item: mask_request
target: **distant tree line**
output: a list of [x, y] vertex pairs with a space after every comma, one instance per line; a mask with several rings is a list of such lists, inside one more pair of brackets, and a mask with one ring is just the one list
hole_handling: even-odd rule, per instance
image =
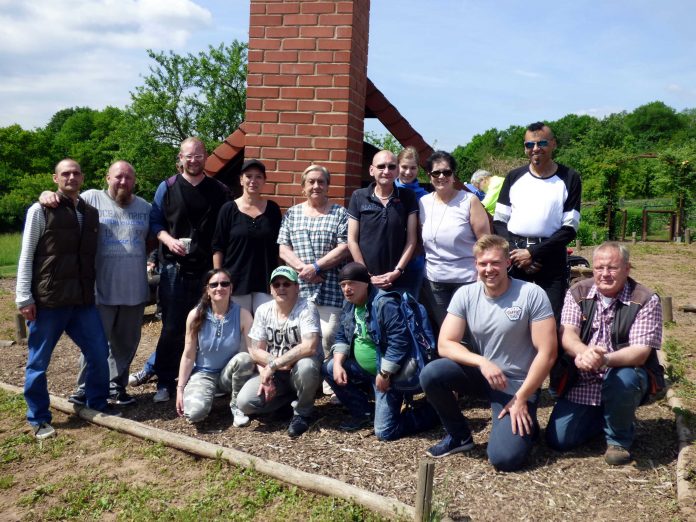
[[[178, 143], [188, 136], [200, 136], [211, 150], [236, 129], [243, 120], [246, 102], [247, 44], [234, 41], [229, 45], [212, 46], [196, 55], [147, 51], [153, 62], [141, 85], [131, 93], [131, 104], [123, 108], [108, 107], [100, 111], [81, 106], [58, 111], [45, 126], [28, 131], [17, 125], [0, 128], [0, 231], [20, 230], [27, 208], [42, 190], [53, 187], [51, 176], [53, 166], [64, 157], [72, 157], [80, 163], [86, 176], [85, 187], [101, 187], [108, 164], [118, 159], [127, 160], [135, 166], [138, 176], [137, 193], [150, 200], [158, 183], [173, 173]], [[623, 112], [600, 119], [589, 116], [568, 115], [558, 120], [546, 122], [554, 129], [558, 143], [556, 159], [578, 170], [583, 178], [583, 200], [595, 203], [584, 219], [599, 226], [606, 222], [607, 210], [617, 209], [622, 198], [671, 198], [675, 205], [682, 201], [687, 212], [696, 213], [692, 209], [696, 194], [696, 108], [678, 112], [657, 100], [642, 106], [629, 113]], [[460, 179], [467, 180], [476, 169], [483, 168], [500, 175], [525, 162], [522, 144], [526, 123], [503, 130], [491, 129], [451, 151], [457, 160]], [[398, 149], [400, 144], [391, 136], [367, 133], [366, 140], [381, 148]]]

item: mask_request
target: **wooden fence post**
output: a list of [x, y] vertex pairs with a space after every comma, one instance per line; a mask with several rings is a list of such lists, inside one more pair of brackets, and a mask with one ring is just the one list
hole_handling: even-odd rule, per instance
[[672, 323], [673, 321], [672, 296], [664, 296], [661, 300], [662, 304], [663, 318], [663, 323]]
[[690, 228], [686, 228], [684, 238], [685, 236], [685, 244], [689, 245], [690, 243], [691, 245], [691, 230]]
[[423, 460], [419, 464], [415, 513], [415, 520], [418, 522], [425, 522], [429, 521], [431, 512], [432, 494], [434, 471], [435, 463], [431, 461]]
[[631, 238], [632, 244], [636, 244], [637, 239], [636, 236], [636, 231], [632, 232], [632, 236]]
[[580, 250], [582, 248], [582, 244], [581, 239], [577, 238], [576, 241], [576, 250]]

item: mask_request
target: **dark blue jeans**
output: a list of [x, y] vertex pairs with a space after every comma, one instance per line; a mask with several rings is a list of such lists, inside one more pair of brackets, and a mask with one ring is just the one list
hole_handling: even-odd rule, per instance
[[155, 372], [158, 377], [158, 388], [167, 388], [173, 392], [184, 345], [186, 322], [188, 314], [198, 303], [202, 295], [202, 281], [203, 273], [195, 274], [183, 274], [176, 263], [167, 262], [162, 265], [160, 276], [159, 294], [162, 310], [162, 327], [161, 334], [156, 347]]
[[635, 434], [634, 423], [636, 410], [647, 393], [648, 385], [648, 377], [644, 368], [623, 367], [619, 368], [611, 368], [606, 372], [602, 388], [601, 406], [582, 405], [561, 397], [553, 410], [546, 431], [547, 444], [558, 451], [566, 451], [579, 446], [603, 432], [607, 443], [629, 449], [633, 442]]
[[28, 357], [25, 373], [24, 394], [28, 409], [27, 420], [33, 425], [51, 421], [46, 373], [56, 344], [64, 331], [78, 345], [86, 361], [85, 380], [85, 387], [87, 406], [96, 410], [104, 410], [109, 390], [108, 344], [96, 306], [91, 306], [74, 306], [54, 308], [37, 307], [36, 319], [29, 322]]
[[491, 401], [492, 417], [492, 428], [487, 450], [489, 460], [495, 468], [501, 471], [513, 471], [521, 468], [531, 450], [538, 427], [536, 415], [538, 394], [534, 396], [532, 401], [528, 401], [528, 411], [533, 420], [534, 432], [530, 435], [513, 434], [510, 415], [497, 419], [505, 405], [512, 399], [512, 395], [491, 389], [488, 383], [478, 368], [462, 366], [449, 359], [438, 359], [426, 365], [419, 378], [427, 399], [437, 412], [447, 433], [452, 436], [464, 440], [471, 435], [469, 426], [459, 407], [457, 399], [453, 392], [469, 396], [486, 397]]
[[390, 388], [385, 392], [380, 392], [375, 385], [375, 376], [364, 371], [355, 360], [349, 358], [344, 361], [343, 366], [347, 374], [348, 382], [345, 386], [338, 385], [333, 378], [333, 358], [326, 361], [322, 367], [322, 373], [337, 397], [353, 417], [362, 417], [372, 413], [372, 408], [369, 402], [369, 391], [371, 387], [374, 392], [375, 399], [374, 418], [374, 432], [378, 439], [383, 441], [394, 440], [429, 429], [437, 423], [437, 417], [429, 406], [420, 409], [408, 408], [402, 414], [401, 409], [406, 394]]

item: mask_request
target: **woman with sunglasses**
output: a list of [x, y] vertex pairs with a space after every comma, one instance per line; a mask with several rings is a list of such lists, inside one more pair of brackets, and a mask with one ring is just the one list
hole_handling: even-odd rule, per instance
[[214, 268], [225, 268], [230, 272], [232, 279], [236, 282], [233, 300], [254, 314], [260, 304], [272, 300], [267, 291], [266, 283], [271, 273], [278, 265], [278, 246], [276, 242], [282, 218], [279, 206], [274, 201], [264, 198], [262, 194], [266, 179], [266, 167], [260, 160], [249, 159], [241, 167], [240, 182], [243, 192], [240, 197], [223, 205], [220, 211], [212, 244]]
[[460, 286], [474, 282], [477, 277], [473, 252], [473, 245], [480, 236], [490, 233], [489, 217], [478, 198], [471, 192], [457, 188], [455, 174], [457, 161], [448, 152], [436, 151], [427, 160], [426, 167], [435, 191], [419, 200], [421, 229], [426, 260], [425, 267], [425, 279], [421, 296], [423, 303], [430, 312], [436, 329], [440, 327], [446, 315], [451, 298]]
[[235, 428], [249, 425], [249, 418], [237, 408], [237, 396], [241, 388], [254, 373], [255, 367], [253, 360], [246, 350], [250, 343], [248, 336], [253, 322], [250, 312], [231, 301], [232, 285], [230, 273], [223, 269], [213, 269], [206, 274], [203, 294], [199, 303], [188, 315], [186, 325], [186, 334], [184, 351], [180, 364], [177, 387], [176, 404], [177, 413], [191, 423], [201, 422], [209, 414], [215, 395], [221, 392], [231, 394], [230, 405]]
[[[343, 264], [348, 251], [347, 238], [347, 216], [345, 208], [330, 201], [328, 194], [331, 173], [324, 167], [319, 165], [311, 165], [303, 171], [301, 178], [302, 191], [307, 200], [288, 209], [283, 219], [277, 241], [279, 245], [280, 257], [299, 274], [300, 296], [316, 304], [320, 315], [324, 356], [328, 357], [338, 325], [343, 299], [338, 280], [338, 270]], [[331, 390], [325, 388], [325, 393], [330, 394]]]

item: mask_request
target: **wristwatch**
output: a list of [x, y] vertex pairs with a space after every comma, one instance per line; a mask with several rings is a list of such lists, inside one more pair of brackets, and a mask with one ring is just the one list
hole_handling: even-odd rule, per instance
[[379, 374], [383, 379], [388, 380], [391, 378], [392, 373], [385, 370], [381, 370], [380, 369]]
[[401, 274], [399, 275], [403, 275], [405, 271], [401, 267], [397, 266], [396, 265], [395, 270], [396, 270]]
[[274, 374], [277, 369], [275, 359], [271, 359], [268, 363], [267, 366]]

